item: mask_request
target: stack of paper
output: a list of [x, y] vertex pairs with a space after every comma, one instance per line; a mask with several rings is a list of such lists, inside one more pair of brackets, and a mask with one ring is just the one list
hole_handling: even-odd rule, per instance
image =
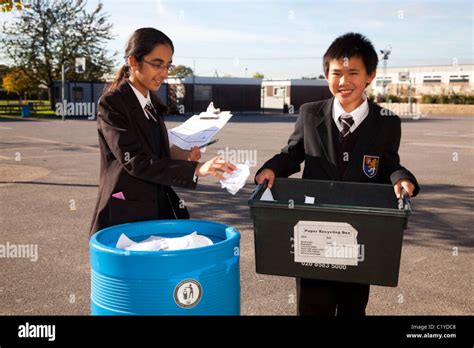
[[232, 114], [228, 111], [219, 112], [218, 116], [212, 112], [209, 113], [210, 117], [205, 118], [200, 115], [195, 115], [179, 126], [172, 129], [168, 130], [168, 134], [170, 143], [175, 145], [184, 150], [189, 150], [194, 146], [202, 146], [208, 142], [222, 129], [232, 116]]

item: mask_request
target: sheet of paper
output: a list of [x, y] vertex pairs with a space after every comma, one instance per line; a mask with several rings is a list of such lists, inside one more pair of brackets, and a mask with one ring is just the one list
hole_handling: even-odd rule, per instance
[[305, 194], [305, 204], [314, 204], [315, 200], [315, 198], [310, 196], [306, 196]]
[[194, 146], [200, 146], [205, 144], [208, 142], [222, 129], [232, 116], [232, 115], [228, 110], [220, 113], [218, 118], [214, 119], [202, 119], [199, 115], [195, 115], [182, 124], [172, 129], [168, 130], [169, 142], [185, 150], [189, 150]]
[[260, 199], [260, 200], [265, 201], [274, 201], [274, 199], [271, 190], [267, 187], [263, 194], [262, 195]]
[[294, 244], [295, 248], [294, 257], [294, 262], [346, 265], [358, 266], [359, 257], [359, 246], [357, 243], [357, 231], [350, 224], [341, 222], [309, 221], [299, 221], [294, 227]]

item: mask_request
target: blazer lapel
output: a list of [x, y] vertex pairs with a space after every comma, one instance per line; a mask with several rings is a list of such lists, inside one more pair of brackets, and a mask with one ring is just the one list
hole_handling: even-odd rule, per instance
[[333, 102], [334, 98], [330, 98], [326, 103], [320, 111], [319, 118], [315, 125], [316, 125], [317, 134], [319, 135], [319, 145], [321, 149], [321, 153], [325, 156], [326, 161], [321, 162], [324, 164], [324, 169], [332, 180], [338, 180], [339, 175], [337, 170], [337, 166], [335, 158], [334, 138], [332, 131], [332, 126], [333, 118], [332, 120]]
[[140, 103], [132, 89], [125, 79], [119, 86], [119, 90], [124, 94], [126, 102], [129, 106], [129, 111], [131, 115], [132, 121], [137, 123], [139, 128], [143, 133], [146, 137], [140, 137], [140, 141], [145, 141], [148, 145], [153, 151], [153, 152], [158, 153], [156, 141], [152, 141], [156, 138], [153, 134], [152, 125], [145, 115], [142, 108]]
[[363, 166], [362, 159], [364, 155], [368, 155], [372, 153], [374, 148], [373, 145], [377, 137], [378, 114], [374, 104], [369, 101], [369, 113], [367, 117], [358, 127], [361, 127], [358, 139], [350, 157], [348, 165], [342, 179], [345, 181], [360, 181], [361, 176], [363, 176]]

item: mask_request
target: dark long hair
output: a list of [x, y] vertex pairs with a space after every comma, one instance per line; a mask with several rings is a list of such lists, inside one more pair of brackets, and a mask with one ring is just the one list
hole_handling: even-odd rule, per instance
[[[158, 45], [168, 45], [174, 53], [174, 46], [171, 39], [164, 33], [154, 28], [140, 28], [135, 31], [128, 40], [125, 52], [124, 58], [126, 61], [129, 56], [134, 56], [140, 66], [144, 56], [148, 54]], [[130, 68], [127, 63], [124, 63], [119, 70], [113, 82], [106, 88], [105, 92], [110, 91], [118, 87], [118, 86], [125, 78], [129, 76]]]

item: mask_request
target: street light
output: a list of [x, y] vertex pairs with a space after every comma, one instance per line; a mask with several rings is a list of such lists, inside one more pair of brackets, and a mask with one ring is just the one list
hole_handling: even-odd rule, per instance
[[382, 57], [381, 57], [383, 65], [383, 79], [382, 83], [383, 89], [383, 95], [385, 98], [386, 92], [386, 73], [387, 61], [389, 56], [391, 52], [391, 45], [388, 45], [386, 49], [384, 50], [380, 50]]
[[[62, 121], [64, 121], [66, 112], [65, 111], [66, 106], [65, 99], [65, 75], [66, 73], [69, 69], [69, 67], [66, 67], [64, 63], [63, 63], [61, 67], [61, 96], [62, 98], [61, 103], [63, 104]], [[75, 60], [75, 72], [81, 74], [85, 72], [86, 68], [86, 58], [84, 57], [77, 57]]]

